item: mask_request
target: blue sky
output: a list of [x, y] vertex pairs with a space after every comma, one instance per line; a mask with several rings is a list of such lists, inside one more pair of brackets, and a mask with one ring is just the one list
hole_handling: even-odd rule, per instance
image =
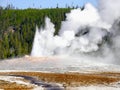
[[52, 7], [53, 8], [57, 6], [57, 3], [59, 7], [65, 7], [66, 5], [73, 6], [77, 6], [75, 5], [82, 6], [86, 3], [89, 3], [87, 2], [94, 4], [92, 5], [97, 6], [97, 0], [0, 0], [0, 6], [3, 6], [4, 7], [8, 5], [9, 4], [11, 4], [16, 7], [20, 9], [31, 8], [41, 8], [39, 7], [46, 8], [51, 8]]

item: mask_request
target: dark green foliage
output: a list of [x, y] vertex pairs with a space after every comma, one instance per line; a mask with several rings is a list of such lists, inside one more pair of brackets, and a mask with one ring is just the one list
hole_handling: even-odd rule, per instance
[[61, 23], [65, 18], [65, 13], [69, 12], [71, 10], [66, 8], [47, 9], [34, 9], [18, 10], [4, 9], [0, 8], [0, 59], [15, 57], [17, 57], [22, 56], [26, 54], [30, 54], [32, 48], [32, 44], [35, 32], [35, 29], [36, 25], [40, 27], [40, 26], [44, 26], [44, 20], [47, 15], [55, 25], [55, 30], [56, 28], [55, 34], [58, 34], [58, 30], [60, 29]]

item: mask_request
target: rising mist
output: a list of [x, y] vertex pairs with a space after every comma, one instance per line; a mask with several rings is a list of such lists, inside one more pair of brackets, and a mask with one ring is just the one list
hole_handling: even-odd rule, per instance
[[79, 9], [75, 9], [71, 10], [71, 12], [66, 14], [66, 20], [64, 21], [62, 21], [61, 28], [59, 31], [59, 35], [54, 35], [55, 30], [54, 25], [47, 16], [45, 19], [45, 28], [42, 28], [42, 26], [39, 30], [36, 26], [36, 32], [32, 49], [31, 56], [35, 56], [39, 57], [44, 56], [63, 55], [71, 56], [71, 55], [80, 57], [81, 59], [81, 55], [85, 57], [91, 58], [92, 60], [96, 60], [105, 62], [116, 63], [118, 64], [120, 61], [119, 62], [120, 54], [119, 56], [120, 50], [120, 45], [119, 41], [120, 37], [120, 24], [119, 15], [120, 17], [119, 9], [120, 7], [118, 3], [119, 3], [119, 0], [118, 0], [115, 2], [112, 1], [114, 0], [103, 1], [105, 0], [99, 0], [99, 9], [96, 8], [90, 4], [89, 3], [85, 5], [85, 9], [83, 10]]

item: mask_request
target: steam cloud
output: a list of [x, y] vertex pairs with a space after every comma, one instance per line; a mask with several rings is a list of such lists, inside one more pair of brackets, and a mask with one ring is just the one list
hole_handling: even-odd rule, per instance
[[38, 56], [38, 57], [42, 56], [61, 55], [61, 54], [72, 55], [84, 56], [89, 58], [89, 57], [94, 60], [102, 60], [108, 62], [120, 63], [119, 62], [120, 54], [120, 41], [119, 43], [120, 35], [120, 18], [119, 20], [120, 14], [119, 10], [120, 8], [120, 4], [119, 6], [120, 0], [112, 1], [114, 0], [99, 0], [99, 5], [100, 5], [99, 9], [97, 9], [90, 4], [89, 3], [85, 5], [85, 9], [84, 10], [78, 9], [71, 10], [71, 12], [65, 15], [67, 16], [66, 20], [62, 22], [61, 28], [59, 31], [59, 35], [54, 36], [55, 29], [53, 24], [47, 16], [45, 19], [45, 28], [38, 29], [36, 26], [36, 32], [32, 49], [31, 56]]
[[105, 0], [107, 1], [103, 0], [99, 0], [99, 7], [100, 15], [104, 21], [109, 22], [107, 23], [113, 24], [115, 20], [119, 18], [120, 16], [120, 12], [119, 11], [120, 7], [119, 2], [120, 4], [120, 0], [114, 0], [116, 1], [112, 0]]

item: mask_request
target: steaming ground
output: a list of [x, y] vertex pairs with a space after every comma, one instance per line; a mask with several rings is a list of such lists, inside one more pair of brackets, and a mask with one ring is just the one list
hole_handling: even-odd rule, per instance
[[86, 58], [86, 61], [85, 58], [81, 58], [81, 59], [73, 57], [66, 57], [58, 56], [54, 56], [52, 57], [35, 57], [37, 58], [33, 57], [29, 57], [19, 58], [7, 60], [0, 61], [0, 70], [7, 71], [11, 70], [18, 71], [18, 70], [21, 71], [21, 70], [24, 71], [35, 71], [52, 72], [60, 73], [71, 72], [92, 72], [90, 73], [95, 72], [107, 72], [105, 71], [115, 72], [120, 71], [120, 66], [118, 65], [111, 64], [107, 64], [100, 62], [93, 61], [92, 58], [88, 60], [87, 59], [89, 58]]

